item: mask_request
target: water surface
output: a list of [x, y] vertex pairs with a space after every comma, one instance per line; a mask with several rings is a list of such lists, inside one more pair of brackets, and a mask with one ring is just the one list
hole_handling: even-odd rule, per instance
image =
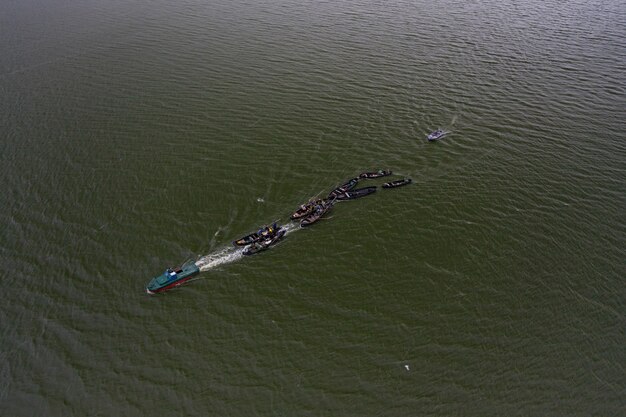
[[[626, 50], [626, 11], [619, 2], [412, 2], [214, 1], [210, 2], [25, 0], [0, 4], [0, 178], [2, 182], [0, 259], [5, 267], [0, 313], [0, 414], [9, 416], [162, 415], [268, 416], [563, 415], [624, 415], [626, 393], [624, 371], [626, 206], [624, 129]], [[244, 258], [229, 250], [230, 241], [275, 220], [283, 223], [297, 206], [363, 171], [381, 168], [412, 178], [415, 184], [337, 205], [329, 218], [307, 230], [294, 229], [281, 244], [256, 257]], [[204, 272], [186, 287], [152, 298], [143, 291], [151, 277], [186, 259], [201, 260]], [[452, 131], [444, 140], [428, 144], [424, 135], [439, 127]]]

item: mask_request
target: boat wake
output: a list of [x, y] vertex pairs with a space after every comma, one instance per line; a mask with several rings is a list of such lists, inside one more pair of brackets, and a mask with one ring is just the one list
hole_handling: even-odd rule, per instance
[[[213, 253], [200, 257], [195, 263], [202, 273], [222, 265], [233, 263], [240, 260], [244, 257], [243, 253], [244, 247], [226, 247]], [[299, 229], [299, 224], [288, 223], [280, 227], [284, 229], [287, 235], [294, 231]]]
[[300, 224], [298, 223], [291, 223], [291, 222], [281, 226], [285, 231], [287, 236], [289, 234], [292, 232], [300, 229]]
[[221, 265], [232, 263], [242, 258], [243, 256], [243, 252], [242, 248], [237, 248], [234, 247], [230, 248], [224, 248], [211, 254], [206, 255], [198, 259], [195, 263], [199, 268], [201, 272], [207, 271]]

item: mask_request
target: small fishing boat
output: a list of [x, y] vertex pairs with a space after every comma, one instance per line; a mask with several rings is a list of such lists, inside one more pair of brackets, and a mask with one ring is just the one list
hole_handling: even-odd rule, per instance
[[146, 291], [149, 294], [153, 294], [163, 292], [181, 285], [200, 272], [198, 267], [195, 263], [190, 261], [180, 266], [172, 268], [168, 268], [164, 273], [152, 279], [147, 286]]
[[307, 227], [321, 219], [321, 217], [329, 211], [332, 207], [336, 200], [336, 196], [331, 200], [325, 200], [320, 204], [316, 205], [312, 212], [304, 218], [301, 222], [301, 227]]
[[377, 188], [376, 186], [368, 186], [370, 187], [365, 187], [348, 191], [342, 194], [337, 195], [337, 200], [343, 201], [347, 200], [351, 200], [366, 196], [370, 194], [375, 192]]
[[446, 133], [444, 130], [438, 129], [427, 135], [427, 136], [428, 141], [434, 141], [439, 139], [443, 137]]
[[328, 198], [332, 198], [338, 196], [336, 195], [341, 194], [352, 189], [356, 186], [358, 182], [358, 178], [353, 178], [348, 181], [340, 186], [339, 186], [329, 193]]
[[284, 237], [285, 233], [285, 229], [279, 228], [273, 235], [266, 238], [267, 239], [260, 240], [254, 243], [249, 246], [243, 251], [243, 255], [252, 255], [262, 251], [266, 250], [270, 247], [275, 244]]
[[394, 188], [410, 184], [412, 182], [411, 178], [404, 178], [402, 179], [401, 179], [389, 182], [383, 184], [382, 187], [387, 189], [390, 188]]
[[375, 172], [364, 172], [359, 175], [359, 178], [364, 179], [373, 179], [388, 176], [392, 174], [392, 171], [388, 170], [379, 170]]
[[233, 241], [233, 245], [238, 246], [245, 246], [256, 242], [272, 234], [276, 229], [276, 223], [273, 224], [275, 225], [263, 227], [258, 231], [245, 236], [237, 240]]
[[312, 211], [316, 204], [320, 204], [322, 200], [320, 199], [316, 199], [318, 200], [311, 200], [308, 202], [300, 206], [290, 217], [292, 220], [296, 220], [306, 216], [307, 215]]

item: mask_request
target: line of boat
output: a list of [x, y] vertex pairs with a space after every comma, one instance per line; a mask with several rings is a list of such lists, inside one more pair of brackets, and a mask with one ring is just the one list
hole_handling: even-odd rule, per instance
[[[326, 198], [314, 198], [303, 204], [289, 216], [291, 220], [300, 222], [300, 227], [308, 227], [322, 219], [333, 207], [337, 202], [357, 199], [372, 194], [377, 190], [377, 186], [369, 186], [355, 189], [360, 180], [376, 179], [393, 175], [391, 170], [379, 170], [378, 171], [364, 172], [333, 189]], [[242, 255], [252, 255], [266, 250], [275, 245], [285, 237], [286, 229], [275, 222], [271, 225], [264, 226], [255, 231], [232, 242], [235, 247], [243, 247]], [[189, 261], [179, 266], [165, 270], [162, 274], [153, 278], [147, 286], [146, 291], [150, 294], [160, 293], [177, 287], [183, 284], [200, 272], [199, 267], [193, 262]], [[412, 183], [410, 178], [404, 178], [384, 183], [382, 188], [395, 188]]]

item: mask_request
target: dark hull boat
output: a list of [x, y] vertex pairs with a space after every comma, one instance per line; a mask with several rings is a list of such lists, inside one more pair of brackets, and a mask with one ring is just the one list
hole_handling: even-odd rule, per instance
[[335, 202], [336, 196], [331, 200], [325, 200], [320, 204], [316, 206], [312, 212], [301, 221], [301, 227], [307, 227], [321, 219], [321, 217], [327, 213], [331, 209]]
[[284, 229], [279, 229], [274, 235], [264, 240], [256, 242], [249, 246], [243, 251], [243, 255], [252, 255], [262, 251], [266, 250], [275, 244], [284, 237], [285, 233], [286, 233]]
[[446, 132], [440, 129], [437, 129], [437, 130], [433, 132], [428, 135], [427, 136], [428, 141], [434, 141], [439, 139], [445, 136]]
[[194, 262], [190, 262], [174, 268], [169, 268], [162, 274], [152, 279], [149, 283], [146, 289], [148, 294], [153, 294], [163, 292], [181, 285], [200, 272], [198, 267]]
[[401, 179], [389, 182], [383, 184], [382, 187], [387, 189], [390, 188], [394, 188], [410, 184], [413, 181], [409, 178], [404, 178], [402, 179]]
[[372, 172], [364, 172], [359, 175], [359, 178], [366, 179], [373, 179], [388, 176], [392, 174], [392, 171], [388, 170], [378, 170], [380, 171]]
[[351, 190], [356, 186], [358, 182], [358, 178], [352, 178], [344, 184], [336, 188], [332, 191], [329, 193], [328, 198], [332, 198], [337, 196], [338, 195], [346, 192]]
[[343, 201], [347, 200], [351, 200], [366, 196], [370, 194], [375, 192], [377, 187], [375, 186], [366, 187], [352, 190], [351, 190], [337, 196], [337, 200]]
[[252, 233], [237, 240], [233, 241], [233, 245], [238, 246], [244, 246], [249, 245], [267, 237], [274, 233], [276, 226], [274, 225], [272, 226], [263, 228], [257, 232]]

